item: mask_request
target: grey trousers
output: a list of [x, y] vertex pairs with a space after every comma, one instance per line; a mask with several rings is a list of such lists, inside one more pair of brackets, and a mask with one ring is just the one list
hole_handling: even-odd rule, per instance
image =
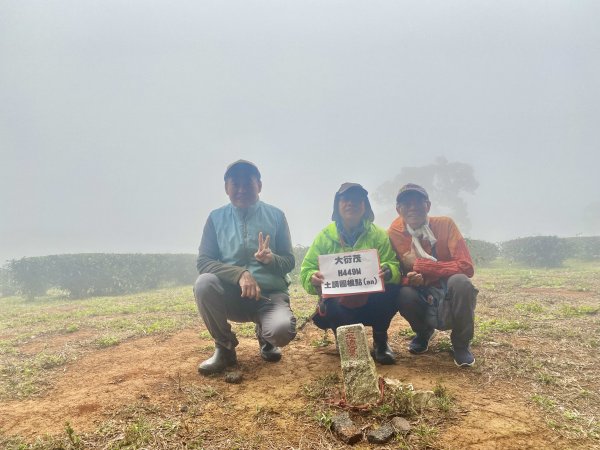
[[235, 335], [232, 331], [228, 319], [237, 322], [253, 322], [257, 324], [257, 337], [275, 346], [282, 347], [288, 344], [296, 335], [296, 320], [290, 308], [288, 294], [281, 292], [262, 293], [271, 299], [270, 301], [241, 298], [241, 290], [239, 286], [223, 283], [215, 274], [201, 274], [197, 279], [194, 286], [194, 295], [199, 312], [216, 345], [230, 350], [235, 348], [238, 343]]
[[[473, 285], [470, 279], [461, 273], [449, 277], [447, 281], [448, 290], [443, 305], [444, 311], [441, 312], [448, 326], [443, 329], [452, 329], [451, 336], [451, 343], [458, 348], [463, 348], [468, 346], [474, 335], [474, 314], [478, 290]], [[414, 331], [419, 334], [427, 334], [432, 331], [432, 327], [428, 322], [428, 304], [420, 298], [418, 290], [412, 287], [400, 287], [398, 298], [398, 308], [400, 313], [409, 323]]]

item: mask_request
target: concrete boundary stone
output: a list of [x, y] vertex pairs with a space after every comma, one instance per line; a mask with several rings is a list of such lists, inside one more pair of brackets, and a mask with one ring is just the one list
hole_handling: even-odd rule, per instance
[[370, 355], [368, 343], [365, 328], [362, 324], [354, 324], [352, 325], [342, 326], [337, 328], [337, 336], [339, 348], [346, 400], [349, 405], [355, 406], [374, 405], [379, 401], [380, 397], [379, 379], [374, 362]]

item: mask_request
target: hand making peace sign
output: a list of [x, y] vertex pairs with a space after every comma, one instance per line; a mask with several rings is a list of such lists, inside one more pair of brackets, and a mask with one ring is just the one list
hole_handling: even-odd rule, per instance
[[255, 254], [255, 259], [263, 264], [270, 264], [273, 259], [273, 254], [270, 249], [269, 246], [270, 239], [270, 235], [268, 235], [263, 239], [263, 233], [259, 231], [258, 240], [258, 250]]

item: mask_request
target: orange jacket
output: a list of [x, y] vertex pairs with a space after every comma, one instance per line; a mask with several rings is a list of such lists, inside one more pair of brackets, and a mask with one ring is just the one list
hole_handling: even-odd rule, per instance
[[[437, 240], [435, 247], [437, 262], [422, 258], [417, 258], [412, 270], [423, 275], [426, 285], [437, 285], [439, 280], [455, 274], [463, 274], [471, 278], [474, 273], [473, 263], [465, 241], [454, 221], [448, 217], [429, 217], [429, 225]], [[406, 228], [402, 217], [398, 217], [389, 227], [388, 232], [390, 240], [399, 260], [403, 254], [411, 250], [412, 237]], [[424, 250], [431, 254], [431, 246], [428, 240], [420, 240]], [[407, 277], [402, 277], [401, 285], [408, 285]]]

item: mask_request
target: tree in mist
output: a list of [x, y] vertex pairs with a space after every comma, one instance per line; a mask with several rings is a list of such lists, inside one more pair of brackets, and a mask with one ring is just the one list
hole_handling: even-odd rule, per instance
[[470, 231], [471, 224], [468, 214], [467, 204], [461, 194], [466, 193], [474, 194], [479, 185], [474, 175], [474, 170], [469, 164], [460, 162], [449, 162], [445, 157], [437, 157], [434, 163], [418, 167], [403, 167], [398, 175], [392, 180], [386, 181], [375, 190], [373, 197], [377, 203], [389, 205], [395, 205], [395, 198], [400, 187], [407, 183], [415, 183], [424, 187], [428, 192], [432, 201], [432, 210], [437, 214], [449, 215], [457, 222], [462, 231], [466, 233]]

